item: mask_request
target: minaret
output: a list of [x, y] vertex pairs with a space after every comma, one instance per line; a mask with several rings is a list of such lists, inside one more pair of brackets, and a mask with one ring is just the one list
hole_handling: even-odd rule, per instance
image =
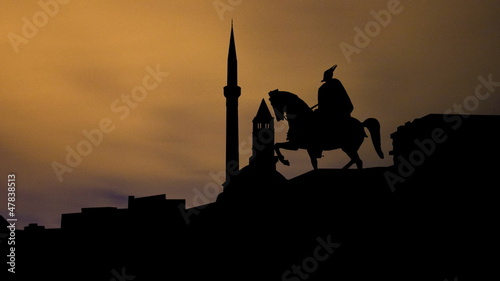
[[238, 99], [241, 94], [241, 89], [238, 85], [237, 76], [237, 59], [233, 28], [233, 24], [231, 21], [231, 30], [228, 56], [227, 75], [227, 84], [224, 88], [224, 95], [226, 98], [226, 161], [225, 165], [226, 175], [226, 183], [228, 183], [231, 176], [236, 174], [239, 170], [239, 148], [238, 125]]
[[262, 99], [260, 106], [256, 115], [252, 121], [253, 122], [252, 143], [252, 155], [249, 162], [250, 166], [261, 170], [272, 171], [276, 171], [276, 161], [274, 155], [274, 120], [264, 99]]

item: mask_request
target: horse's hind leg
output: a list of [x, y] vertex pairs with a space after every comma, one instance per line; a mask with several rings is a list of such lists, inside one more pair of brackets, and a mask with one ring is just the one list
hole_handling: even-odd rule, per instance
[[358, 169], [362, 169], [363, 167], [363, 163], [358, 154], [357, 151], [348, 151], [344, 150], [344, 151], [351, 159], [343, 168], [343, 169], [347, 169], [351, 167], [355, 163]]

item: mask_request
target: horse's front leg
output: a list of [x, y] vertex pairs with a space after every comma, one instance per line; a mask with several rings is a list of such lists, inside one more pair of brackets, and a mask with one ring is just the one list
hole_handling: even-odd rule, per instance
[[307, 149], [311, 162], [312, 165], [314, 170], [317, 170], [318, 168], [318, 163], [315, 151], [311, 149]]
[[292, 143], [288, 142], [284, 143], [276, 143], [274, 147], [279, 161], [283, 164], [287, 166], [291, 165], [290, 164], [290, 162], [284, 158], [284, 157], [280, 151], [280, 147], [281, 148], [288, 150], [293, 150], [295, 151], [299, 149], [298, 146]]

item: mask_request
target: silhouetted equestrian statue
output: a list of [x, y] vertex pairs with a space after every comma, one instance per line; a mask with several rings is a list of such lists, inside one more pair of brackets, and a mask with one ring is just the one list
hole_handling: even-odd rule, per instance
[[318, 91], [318, 110], [313, 111], [308, 105], [295, 94], [283, 91], [276, 90], [269, 92], [270, 102], [274, 109], [277, 121], [287, 120], [289, 124], [289, 129], [286, 143], [276, 143], [275, 148], [278, 158], [283, 165], [291, 165], [281, 153], [280, 148], [290, 150], [307, 149], [313, 168], [318, 169], [318, 159], [322, 157], [322, 152], [341, 148], [351, 159], [343, 168], [347, 169], [355, 163], [358, 169], [362, 169], [363, 164], [357, 152], [366, 136], [365, 127], [369, 130], [375, 150], [380, 158], [385, 158], [381, 149], [380, 134], [380, 125], [377, 119], [369, 118], [362, 122], [350, 116], [353, 106], [344, 88], [338, 79], [332, 79], [335, 66], [324, 72], [323, 84]]

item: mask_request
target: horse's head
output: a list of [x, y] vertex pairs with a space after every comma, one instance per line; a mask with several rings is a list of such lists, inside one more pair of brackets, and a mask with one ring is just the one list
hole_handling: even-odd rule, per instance
[[269, 99], [274, 110], [276, 119], [278, 121], [284, 120], [285, 118], [286, 104], [283, 98], [283, 92], [282, 92], [277, 89], [276, 90], [270, 91], [269, 94], [270, 98]]
[[[269, 92], [269, 99], [274, 110], [277, 121], [293, 118], [298, 114], [309, 111], [313, 112], [306, 103], [301, 100], [298, 96], [292, 93], [284, 91], [280, 91], [277, 89]], [[285, 118], [286, 115], [289, 118]]]

